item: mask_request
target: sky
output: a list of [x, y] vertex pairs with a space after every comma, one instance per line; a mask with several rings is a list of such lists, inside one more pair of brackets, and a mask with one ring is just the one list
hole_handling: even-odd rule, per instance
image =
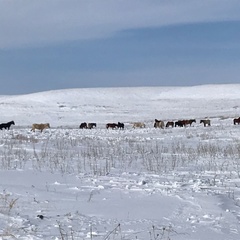
[[207, 84], [217, 84], [240, 83], [240, 0], [234, 0], [133, 0], [129, 1], [117, 0], [10, 0], [0, 0], [0, 81], [1, 85], [0, 95], [7, 95], [24, 94], [58, 89], [73, 88], [115, 87], [156, 86], [187, 86]]

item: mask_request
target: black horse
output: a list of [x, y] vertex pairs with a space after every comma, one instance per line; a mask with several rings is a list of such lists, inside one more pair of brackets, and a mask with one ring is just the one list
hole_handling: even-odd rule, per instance
[[124, 123], [118, 122], [118, 128], [120, 129], [124, 129]]
[[97, 124], [95, 123], [88, 123], [87, 128], [89, 129], [96, 128]]
[[183, 120], [179, 120], [175, 122], [175, 127], [178, 127], [176, 126], [180, 127], [184, 127], [185, 126]]
[[80, 124], [79, 128], [82, 129], [87, 129], [87, 124], [88, 123], [84, 122]]
[[0, 124], [0, 129], [1, 131], [4, 127], [4, 129], [8, 129], [9, 130], [11, 125], [15, 125], [15, 122], [14, 121], [10, 121], [10, 122]]

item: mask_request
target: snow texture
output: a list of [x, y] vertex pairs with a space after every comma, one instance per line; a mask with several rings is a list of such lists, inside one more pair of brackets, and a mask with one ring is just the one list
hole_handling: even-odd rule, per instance
[[[0, 96], [0, 110], [1, 122], [15, 121], [10, 130], [2, 129], [0, 135], [0, 238], [30, 240], [49, 239], [115, 239], [128, 240], [132, 239], [153, 240], [160, 239], [183, 240], [236, 240], [240, 237], [240, 125], [233, 125], [233, 119], [240, 117], [240, 85], [207, 85], [191, 87], [98, 88], [94, 89], [69, 89], [14, 96]], [[159, 119], [165, 122], [186, 119], [197, 119], [191, 126], [157, 129], [153, 127], [154, 119]], [[50, 123], [51, 128], [33, 132], [30, 127], [34, 123]], [[125, 126], [124, 130], [116, 129], [106, 129], [105, 124], [123, 122]], [[98, 126], [93, 129], [78, 129], [81, 122], [94, 122]], [[146, 128], [132, 128], [134, 122], [145, 122]], [[204, 127], [200, 119], [210, 119], [211, 126]]]

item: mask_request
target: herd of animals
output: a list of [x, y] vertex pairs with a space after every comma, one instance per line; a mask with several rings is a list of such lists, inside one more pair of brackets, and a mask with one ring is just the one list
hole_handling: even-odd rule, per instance
[[[164, 121], [156, 119], [155, 118], [154, 127], [155, 128], [162, 128], [177, 127], [181, 127], [192, 126], [193, 123], [196, 123], [196, 119], [183, 120], [173, 121], [168, 121], [165, 126], [165, 124]], [[119, 122], [117, 123], [107, 123], [106, 126], [107, 129], [111, 128], [112, 129], [124, 129], [124, 123]], [[88, 123], [84, 122], [80, 124], [79, 128], [82, 129], [91, 129], [97, 126], [97, 124], [95, 123]], [[135, 122], [132, 124], [133, 128], [144, 128], [146, 127], [145, 123], [141, 122]], [[204, 127], [209, 126], [211, 126], [211, 120], [209, 119], [204, 119], [200, 120], [200, 124], [203, 124]], [[234, 125], [239, 124], [240, 124], [240, 117], [238, 118], [234, 118], [233, 121]]]
[[[155, 118], [154, 127], [155, 128], [162, 128], [162, 129], [166, 127], [166, 128], [173, 127], [185, 127], [189, 125], [190, 126], [195, 122], [196, 124], [196, 120], [195, 119], [185, 120], [179, 120], [175, 122], [171, 121], [168, 121], [165, 126], [165, 124], [164, 121], [156, 119]], [[106, 126], [107, 129], [111, 128], [112, 129], [124, 129], [124, 123], [119, 122], [117, 123], [107, 123]], [[79, 128], [82, 129], [92, 129], [92, 128], [97, 126], [96, 123], [88, 123], [84, 122], [80, 124]], [[132, 128], [144, 128], [146, 127], [145, 123], [141, 122], [134, 122], [132, 126], [134, 127]], [[211, 121], [208, 119], [203, 119], [205, 120], [200, 120], [200, 124], [203, 123], [204, 127], [209, 126], [211, 126]], [[239, 119], [239, 124], [240, 122], [240, 117]]]
[[[190, 126], [194, 123], [196, 123], [196, 119], [183, 120], [179, 120], [174, 122], [172, 121], [168, 121], [165, 126], [164, 121], [156, 119], [155, 118], [154, 127], [156, 128], [160, 128], [179, 127], [183, 127]], [[50, 128], [50, 124], [48, 123], [39, 123], [41, 124], [34, 123], [32, 126], [31, 131], [35, 132], [36, 129], [41, 131], [41, 132], [45, 129]], [[124, 129], [124, 123], [119, 122], [117, 123], [107, 123], [106, 125], [106, 129]], [[82, 129], [89, 129], [96, 128], [98, 124], [94, 123], [88, 123], [84, 122], [80, 124], [79, 128]], [[15, 125], [15, 121], [11, 121], [9, 122], [0, 124], [0, 130], [5, 129], [9, 130], [11, 126], [11, 125]], [[144, 128], [146, 127], [145, 123], [141, 122], [134, 122], [133, 124], [133, 128]], [[210, 119], [204, 119], [199, 121], [201, 125], [202, 123], [204, 127], [209, 126], [211, 126], [211, 122]], [[239, 118], [235, 118], [233, 119], [233, 123], [234, 125], [238, 124], [239, 126], [240, 122], [240, 116]]]

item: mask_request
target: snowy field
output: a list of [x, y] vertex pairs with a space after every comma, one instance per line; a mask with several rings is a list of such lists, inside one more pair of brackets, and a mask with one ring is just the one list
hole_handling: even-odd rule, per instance
[[[240, 125], [233, 125], [233, 119], [240, 116], [240, 84], [238, 85], [210, 85], [191, 87], [170, 87], [75, 89], [61, 90], [15, 96], [0, 96], [0, 122], [16, 121], [9, 130], [0, 130], [0, 239], [48, 240], [53, 239], [70, 240], [131, 240], [135, 239], [148, 240], [238, 240], [240, 235]], [[196, 119], [192, 126], [157, 129], [153, 127], [154, 119], [160, 119], [165, 122], [186, 119]], [[43, 131], [31, 132], [32, 123], [50, 123], [51, 128]], [[106, 123], [119, 122], [125, 123], [125, 130], [105, 128]], [[95, 122], [98, 126], [94, 129], [79, 129], [80, 122]], [[131, 128], [135, 121], [145, 122], [146, 128]], [[204, 127], [199, 121], [206, 118], [211, 120], [211, 126]]]

